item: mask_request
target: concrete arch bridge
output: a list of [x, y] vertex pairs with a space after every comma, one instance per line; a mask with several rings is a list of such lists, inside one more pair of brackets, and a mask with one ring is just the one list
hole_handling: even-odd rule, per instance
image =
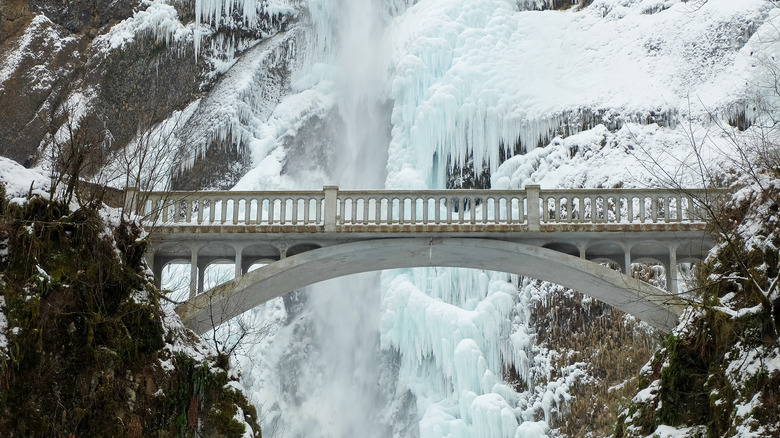
[[[578, 290], [626, 312], [664, 331], [673, 328], [686, 303], [678, 297], [678, 264], [701, 261], [715, 243], [706, 233], [701, 209], [719, 194], [703, 190], [617, 189], [541, 190], [539, 186], [527, 186], [525, 190], [341, 191], [336, 187], [326, 187], [321, 191], [254, 192], [140, 192], [131, 188], [126, 191], [126, 209], [142, 215], [152, 237], [150, 257], [158, 280], [165, 264], [185, 262], [191, 265], [190, 297], [176, 309], [186, 325], [200, 333], [266, 301], [301, 287], [340, 276], [383, 269], [431, 266], [472, 268], [506, 272], [545, 280]], [[651, 263], [664, 266], [666, 291], [629, 276], [632, 263]], [[212, 263], [227, 261], [235, 266], [235, 279], [204, 292], [204, 270]], [[254, 263], [268, 263], [264, 267], [248, 272]]]

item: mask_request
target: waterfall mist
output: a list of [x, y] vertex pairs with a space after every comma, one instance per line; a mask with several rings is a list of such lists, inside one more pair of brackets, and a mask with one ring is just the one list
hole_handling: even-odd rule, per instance
[[387, 79], [388, 51], [384, 39], [384, 21], [379, 0], [343, 0], [339, 25], [339, 50], [338, 55], [337, 106], [345, 127], [337, 142], [333, 176], [339, 187], [347, 189], [372, 189], [383, 188], [386, 175], [387, 151], [390, 138], [390, 110], [383, 105], [385, 93], [384, 87]]
[[[380, 273], [367, 273], [332, 280], [311, 286], [301, 295], [303, 306], [293, 312], [296, 321], [282, 328], [276, 338], [289, 340], [292, 348], [303, 353], [289, 353], [271, 361], [277, 368], [274, 372], [283, 383], [276, 396], [279, 407], [273, 427], [286, 437], [385, 437], [393, 435], [379, 417], [387, 401], [386, 390], [379, 385], [381, 367], [379, 341]], [[344, 0], [311, 7], [314, 31], [327, 34], [312, 36], [313, 40], [336, 42], [335, 46], [326, 48], [325, 62], [333, 65], [335, 88], [335, 106], [341, 120], [334, 137], [330, 182], [344, 189], [375, 189], [384, 187], [389, 139], [390, 110], [383, 104], [388, 61], [384, 49], [382, 7], [373, 0]], [[305, 187], [306, 181], [296, 181]]]
[[[380, 282], [379, 273], [366, 273], [332, 280], [312, 287], [308, 303], [321, 355], [320, 370], [324, 376], [321, 392], [322, 437], [386, 437], [389, 432], [379, 425], [378, 415], [386, 401], [379, 385], [379, 334]], [[382, 105], [387, 61], [383, 44], [383, 25], [376, 0], [346, 0], [341, 2], [338, 26], [337, 79], [336, 103], [344, 128], [336, 138], [332, 179], [341, 189], [370, 189], [383, 188], [386, 171], [387, 149], [389, 142], [389, 113]]]

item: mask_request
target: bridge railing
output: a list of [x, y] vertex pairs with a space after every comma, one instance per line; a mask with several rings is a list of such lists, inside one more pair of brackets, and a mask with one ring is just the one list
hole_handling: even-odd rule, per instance
[[702, 205], [711, 201], [715, 192], [702, 190], [626, 189], [602, 189], [542, 190], [537, 186], [529, 186], [524, 190], [508, 190], [340, 191], [337, 187], [329, 186], [320, 191], [244, 192], [234, 191], [190, 192], [139, 192], [131, 187], [126, 190], [125, 208], [143, 216], [147, 222], [156, 224], [259, 225], [280, 226], [303, 225], [321, 226], [328, 232], [339, 227], [445, 225], [527, 225], [531, 230], [543, 224], [668, 223], [702, 222]]
[[696, 189], [681, 191], [674, 191], [662, 189], [582, 189], [578, 190], [541, 190], [542, 223], [660, 223], [701, 222], [706, 216], [703, 210], [705, 203], [710, 203], [718, 192]]
[[129, 208], [153, 223], [176, 224], [287, 225], [323, 225], [323, 216], [324, 196], [322, 191], [241, 192], [237, 191], [183, 192], [154, 192], [138, 193], [129, 188], [127, 197], [136, 201], [130, 201]]
[[463, 190], [442, 190], [436, 191], [341, 191], [337, 194], [338, 224], [350, 226], [369, 225], [433, 225], [522, 224], [526, 222], [526, 191]]

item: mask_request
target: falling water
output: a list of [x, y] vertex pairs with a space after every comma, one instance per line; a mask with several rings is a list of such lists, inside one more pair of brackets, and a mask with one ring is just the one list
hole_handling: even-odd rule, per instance
[[383, 20], [380, 14], [379, 0], [344, 0], [340, 26], [339, 74], [337, 104], [345, 128], [339, 139], [334, 167], [336, 182], [343, 188], [377, 189], [383, 188], [386, 174], [387, 148], [389, 141], [389, 111], [382, 105], [388, 60], [387, 50], [383, 41]]
[[[321, 402], [325, 411], [322, 437], [386, 437], [388, 432], [378, 425], [377, 416], [384, 402], [379, 382], [379, 273], [367, 273], [332, 280], [312, 287], [308, 302], [321, 355], [320, 368], [324, 375]], [[387, 147], [389, 143], [389, 113], [383, 112], [382, 103], [386, 61], [382, 47], [382, 23], [375, 0], [345, 0], [341, 5], [338, 27], [337, 107], [343, 123], [344, 131], [336, 135], [332, 180], [343, 189], [383, 188], [386, 171]]]
[[[281, 329], [277, 339], [291, 339], [288, 352], [268, 362], [279, 368], [273, 373], [281, 380], [276, 421], [274, 425], [285, 437], [385, 437], [389, 435], [378, 416], [387, 402], [385, 392], [380, 386], [379, 334], [380, 284], [379, 273], [366, 273], [315, 284], [297, 295], [304, 304], [291, 312], [288, 299], [288, 313], [297, 319]], [[313, 35], [313, 40], [338, 42], [335, 47], [319, 47], [333, 52], [324, 54], [327, 63], [335, 64], [336, 108], [341, 119], [339, 132], [334, 133], [332, 172], [330, 182], [344, 189], [383, 188], [386, 172], [390, 112], [382, 105], [387, 61], [382, 48], [383, 21], [375, 0], [345, 0], [329, 2], [316, 2], [316, 7], [311, 7], [314, 32], [332, 32], [331, 35]]]

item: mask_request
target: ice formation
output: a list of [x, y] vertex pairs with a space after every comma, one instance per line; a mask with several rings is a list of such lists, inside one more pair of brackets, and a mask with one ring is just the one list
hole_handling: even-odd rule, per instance
[[[304, 8], [296, 27], [244, 50], [240, 58], [224, 57], [224, 76], [190, 119], [196, 133], [209, 141], [247, 147], [254, 165], [236, 189], [316, 188], [323, 183], [392, 188], [442, 188], [450, 165], [464, 166], [470, 158], [491, 170], [493, 188], [519, 188], [532, 181], [548, 187], [647, 186], [656, 176], [641, 160], [655, 161], [687, 183], [697, 184], [688, 169], [689, 147], [733, 117], [755, 118], [750, 99], [760, 89], [760, 60], [775, 50], [762, 36], [777, 20], [778, 11], [761, 0], [710, 0], [695, 9], [690, 2], [671, 0], [596, 0], [583, 10], [537, 11], [549, 7], [548, 0], [445, 0], [345, 2], [312, 0], [273, 6]], [[252, 345], [243, 361], [245, 379], [266, 413], [266, 431], [283, 430], [285, 435], [468, 437], [544, 437], [580, 371], [575, 366], [551, 381], [552, 353], [537, 348], [530, 318], [530, 305], [543, 299], [544, 291], [528, 279], [511, 279], [502, 274], [448, 269], [412, 269], [328, 285], [269, 303], [255, 312], [255, 319], [271, 326], [268, 337]], [[284, 139], [308, 135], [334, 135], [333, 163], [315, 163], [320, 171], [294, 177], [284, 171], [291, 157]], [[267, 2], [243, 0], [197, 0], [198, 29], [221, 26], [221, 17], [236, 13], [250, 29]], [[335, 113], [347, 133], [305, 132], [307, 121]], [[294, 68], [288, 82], [269, 81], [269, 71], [281, 65]], [[508, 368], [516, 370], [523, 384], [511, 385], [503, 380]], [[354, 13], [362, 14], [366, 21], [356, 25]], [[369, 125], [374, 136], [356, 132]], [[215, 47], [230, 47], [231, 41], [220, 41]], [[369, 41], [376, 52], [365, 51]]]

